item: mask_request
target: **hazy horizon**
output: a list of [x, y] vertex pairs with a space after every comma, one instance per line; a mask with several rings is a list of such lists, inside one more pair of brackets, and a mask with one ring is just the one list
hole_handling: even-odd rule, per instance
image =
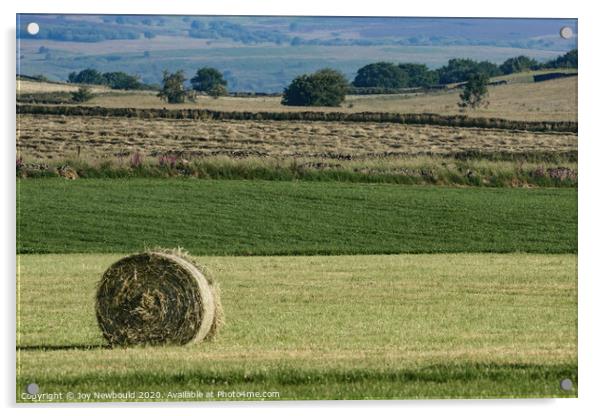
[[[223, 72], [232, 91], [278, 91], [295, 76], [324, 67], [339, 69], [350, 78], [365, 64], [379, 61], [423, 63], [432, 68], [439, 67], [452, 58], [467, 58], [490, 61], [499, 64], [509, 57], [525, 55], [541, 61], [551, 59], [577, 47], [577, 19], [569, 19], [352, 17], [244, 16], [103, 15], [18, 14], [17, 19], [17, 73], [25, 75], [44, 75], [53, 80], [66, 80], [70, 72], [90, 68], [105, 72], [122, 71], [138, 75], [145, 83], [158, 83], [163, 70], [183, 69], [189, 78], [201, 66], [213, 66]], [[25, 28], [31, 21], [41, 25], [38, 35], [28, 35]], [[571, 39], [562, 39], [558, 33], [563, 26], [570, 26], [574, 35]]]

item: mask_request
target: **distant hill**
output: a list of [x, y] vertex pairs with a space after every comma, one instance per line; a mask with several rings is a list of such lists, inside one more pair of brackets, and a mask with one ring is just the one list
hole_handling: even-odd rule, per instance
[[[19, 14], [18, 19], [18, 72], [22, 74], [43, 74], [52, 80], [65, 80], [70, 72], [92, 67], [102, 72], [121, 71], [140, 76], [142, 83], [159, 84], [162, 71], [183, 69], [189, 78], [200, 66], [210, 65], [224, 72], [230, 91], [278, 92], [296, 76], [328, 66], [339, 70], [352, 79], [357, 69], [371, 62], [383, 61], [423, 63], [434, 69], [455, 56], [499, 63], [510, 57], [525, 55], [541, 61], [554, 58], [576, 47], [576, 38], [564, 41], [558, 34], [559, 28], [567, 24], [577, 33], [576, 21], [568, 19], [495, 19], [276, 17], [78, 15], [43, 15]], [[34, 21], [40, 25], [40, 32], [34, 36], [26, 33], [26, 24]]]

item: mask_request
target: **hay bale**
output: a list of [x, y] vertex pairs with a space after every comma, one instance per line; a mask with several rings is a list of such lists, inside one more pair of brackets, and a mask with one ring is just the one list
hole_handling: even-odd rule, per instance
[[208, 277], [181, 251], [160, 251], [156, 250], [128, 256], [111, 265], [102, 276], [97, 292], [96, 303], [96, 315], [101, 330], [110, 345], [119, 345], [124, 346], [142, 344], [156, 345], [167, 344], [181, 345], [208, 339], [215, 335], [223, 321], [223, 316], [219, 296], [219, 288], [212, 278]]
[[71, 167], [67, 165], [63, 165], [58, 169], [58, 173], [60, 176], [70, 180], [74, 180], [79, 178], [79, 176], [76, 170]]

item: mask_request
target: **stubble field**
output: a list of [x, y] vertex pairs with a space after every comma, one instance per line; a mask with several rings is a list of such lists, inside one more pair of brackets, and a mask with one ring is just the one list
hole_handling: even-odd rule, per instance
[[139, 152], [147, 157], [177, 152], [187, 158], [200, 156], [237, 154], [244, 155], [287, 157], [320, 156], [375, 156], [391, 154], [414, 155], [428, 153], [443, 155], [477, 149], [482, 152], [564, 152], [575, 151], [577, 147], [577, 134], [548, 132], [544, 133], [488, 129], [409, 125], [384, 123], [265, 121], [209, 121], [154, 119], [136, 119], [117, 117], [40, 116], [23, 114], [18, 117], [18, 149], [25, 158], [42, 159], [57, 159], [74, 158], [79, 147], [82, 156], [90, 158], [104, 158]]
[[[178, 398], [182, 400], [224, 400], [218, 395], [233, 392], [277, 392], [278, 396], [262, 397], [253, 400], [336, 399], [372, 399], [524, 397], [576, 397], [576, 390], [565, 392], [558, 388], [559, 379], [577, 380], [576, 319], [576, 255], [488, 254], [296, 257], [203, 257], [197, 259], [219, 275], [227, 317], [222, 335], [216, 341], [184, 347], [107, 349], [96, 325], [93, 307], [95, 285], [101, 272], [120, 256], [116, 255], [24, 255], [19, 258], [20, 281], [18, 287], [19, 311], [17, 346], [17, 392], [28, 383], [37, 382], [41, 393], [63, 393], [62, 401], [88, 401], [67, 394], [101, 394], [135, 392], [134, 401], [178, 399], [168, 395], [188, 391], [211, 393], [213, 398]], [[152, 392], [152, 397], [139, 394]]]

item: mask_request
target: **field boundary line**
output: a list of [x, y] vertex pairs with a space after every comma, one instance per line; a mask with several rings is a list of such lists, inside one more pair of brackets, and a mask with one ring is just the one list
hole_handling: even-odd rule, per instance
[[358, 112], [354, 113], [317, 111], [267, 112], [220, 111], [205, 109], [157, 109], [129, 108], [85, 106], [17, 104], [16, 109], [17, 114], [118, 117], [151, 119], [155, 118], [174, 119], [216, 120], [286, 121], [358, 122], [389, 123], [428, 125], [455, 127], [474, 127], [487, 129], [518, 130], [536, 132], [563, 132], [578, 133], [578, 122], [570, 121], [526, 121], [495, 118], [470, 117], [463, 115], [442, 115], [430, 113], [410, 113], [406, 114], [386, 112]]

